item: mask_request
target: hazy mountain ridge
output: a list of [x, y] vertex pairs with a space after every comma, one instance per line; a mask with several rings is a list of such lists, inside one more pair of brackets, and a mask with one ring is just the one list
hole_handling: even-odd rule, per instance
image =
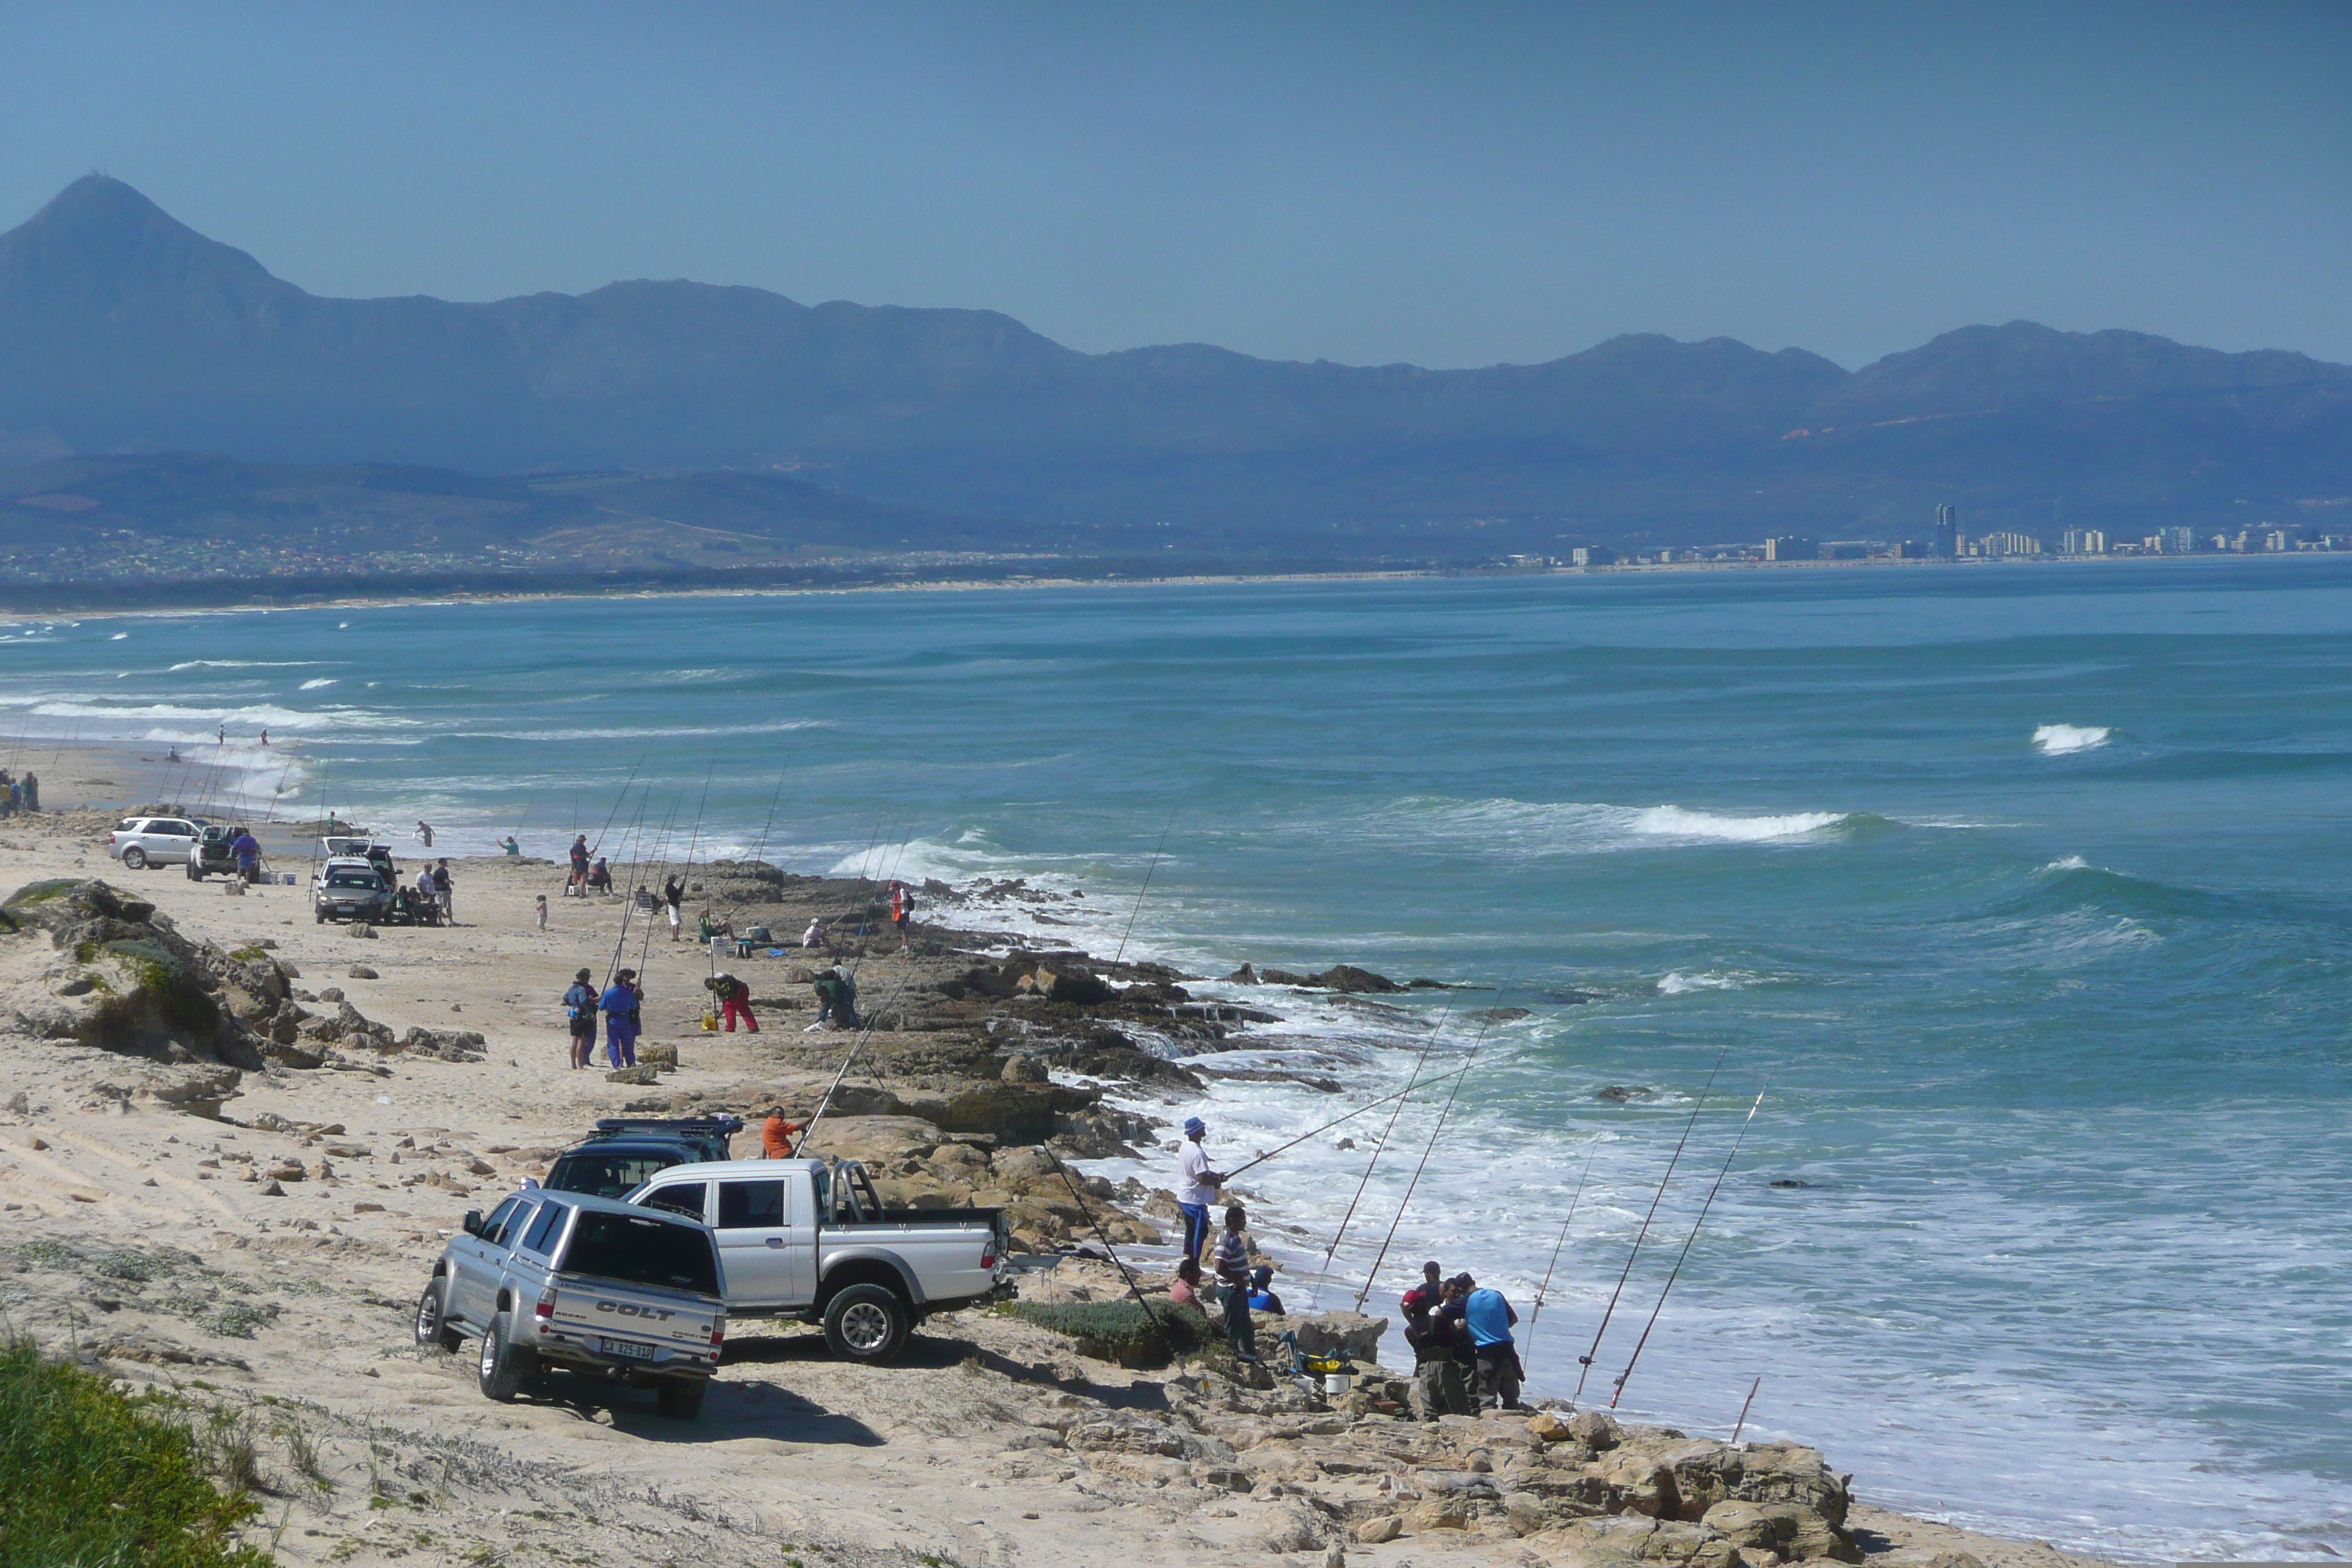
[[1516, 547], [1560, 537], [1719, 539], [1772, 531], [1919, 532], [1935, 500], [1956, 500], [1982, 521], [2200, 521], [2352, 492], [2352, 369], [2276, 350], [2235, 355], [2121, 331], [2072, 335], [2028, 323], [1965, 328], [1852, 373], [1808, 352], [1631, 334], [1547, 363], [1445, 371], [1265, 361], [1198, 343], [1083, 354], [996, 312], [802, 303], [753, 288], [644, 280], [469, 305], [421, 297], [351, 300], [313, 296], [270, 275], [254, 257], [190, 231], [120, 181], [80, 180], [0, 242], [0, 450], [16, 454], [202, 451], [287, 464], [415, 464], [485, 472], [793, 467], [797, 479], [873, 497], [903, 511], [1137, 528], [1165, 523], [1219, 549], [1289, 548], [1307, 537], [1377, 552], [1432, 544], [1430, 527], [1500, 515]]

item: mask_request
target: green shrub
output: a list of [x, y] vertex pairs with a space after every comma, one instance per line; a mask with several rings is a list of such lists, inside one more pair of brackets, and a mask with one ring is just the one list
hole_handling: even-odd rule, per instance
[[269, 1568], [267, 1553], [234, 1543], [233, 1531], [259, 1509], [243, 1489], [224, 1494], [205, 1476], [198, 1446], [185, 1428], [161, 1413], [164, 1401], [152, 1394], [130, 1396], [102, 1377], [73, 1365], [44, 1361], [29, 1341], [0, 1346], [0, 1568]]
[[1108, 1302], [1011, 1303], [1008, 1313], [1070, 1338], [1080, 1353], [1137, 1369], [1164, 1365], [1177, 1353], [1190, 1353], [1208, 1341], [1208, 1321], [1197, 1310], [1154, 1302], [1149, 1312], [1133, 1299]]

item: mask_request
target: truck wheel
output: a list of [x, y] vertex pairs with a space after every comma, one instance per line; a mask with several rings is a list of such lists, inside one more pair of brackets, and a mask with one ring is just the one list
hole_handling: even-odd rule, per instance
[[502, 1310], [495, 1315], [482, 1338], [478, 1383], [485, 1396], [499, 1402], [511, 1402], [526, 1380], [536, 1369], [536, 1355], [530, 1349], [510, 1344], [511, 1315]]
[[186, 875], [188, 879], [199, 881], [203, 880], [203, 872], [199, 870], [195, 862], [192, 860], [186, 864]]
[[824, 1315], [824, 1331], [828, 1345], [836, 1355], [859, 1363], [878, 1363], [893, 1358], [903, 1347], [912, 1327], [908, 1309], [896, 1292], [881, 1285], [867, 1283], [846, 1286], [832, 1298]]
[[149, 863], [145, 851], [135, 846], [124, 848], [121, 858], [121, 862], [127, 869], [139, 870], [146, 868]]
[[428, 1282], [418, 1302], [415, 1325], [415, 1340], [419, 1348], [437, 1348], [453, 1354], [461, 1347], [464, 1336], [447, 1323], [444, 1314], [446, 1280], [436, 1279]]
[[698, 1415], [704, 1401], [707, 1381], [700, 1378], [671, 1378], [661, 1383], [658, 1388], [659, 1412], [665, 1417], [678, 1420], [693, 1420]]
[[326, 923], [327, 917], [322, 910], [314, 910], [314, 922], [320, 924]]

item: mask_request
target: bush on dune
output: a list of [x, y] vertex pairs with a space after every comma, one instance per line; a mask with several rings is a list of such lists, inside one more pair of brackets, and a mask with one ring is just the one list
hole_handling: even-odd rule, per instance
[[0, 1347], [0, 1568], [268, 1568], [268, 1554], [234, 1542], [235, 1528], [259, 1510], [243, 1488], [224, 1493], [207, 1478], [195, 1437], [168, 1414], [165, 1395], [125, 1394], [106, 1378], [72, 1365], [44, 1360], [30, 1341], [19, 1340]]

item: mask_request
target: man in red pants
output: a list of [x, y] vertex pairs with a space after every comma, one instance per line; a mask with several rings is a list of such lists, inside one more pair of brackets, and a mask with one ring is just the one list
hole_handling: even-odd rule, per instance
[[734, 1032], [739, 1015], [750, 1033], [759, 1033], [760, 1028], [750, 1004], [751, 994], [749, 984], [730, 973], [720, 973], [705, 983], [722, 1006], [724, 1029], [728, 1032]]

